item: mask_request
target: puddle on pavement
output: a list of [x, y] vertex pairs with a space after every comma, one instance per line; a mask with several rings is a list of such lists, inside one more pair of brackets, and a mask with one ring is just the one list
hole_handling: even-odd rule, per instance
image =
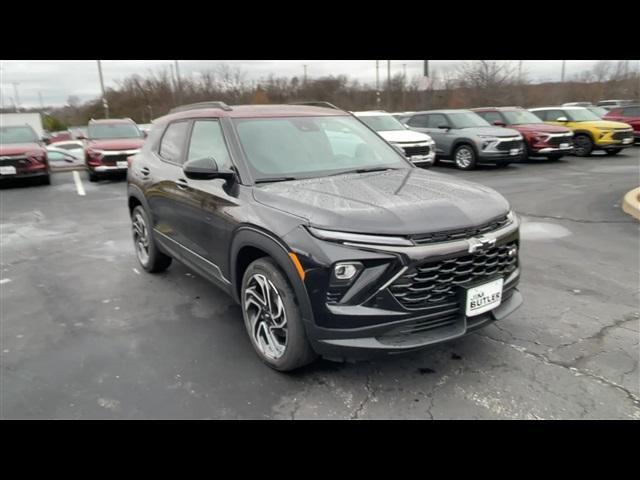
[[570, 230], [560, 225], [551, 223], [539, 222], [523, 222], [520, 227], [520, 235], [523, 240], [549, 240], [566, 237], [572, 234]]

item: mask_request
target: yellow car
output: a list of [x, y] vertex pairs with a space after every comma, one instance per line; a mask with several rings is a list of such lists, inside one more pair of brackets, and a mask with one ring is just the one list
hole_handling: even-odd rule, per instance
[[626, 123], [603, 120], [591, 111], [583, 107], [548, 107], [544, 108], [534, 108], [529, 110], [546, 123], [554, 125], [564, 126], [574, 131], [574, 154], [578, 156], [589, 156], [593, 150], [603, 150], [609, 154], [616, 154], [625, 148], [633, 146], [634, 139], [632, 127]]

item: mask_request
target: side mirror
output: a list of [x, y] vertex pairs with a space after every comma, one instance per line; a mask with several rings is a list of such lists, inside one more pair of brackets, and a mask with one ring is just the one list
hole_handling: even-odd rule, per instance
[[218, 178], [222, 178], [228, 180], [235, 178], [235, 173], [232, 171], [220, 171], [214, 158], [212, 157], [205, 157], [203, 158], [199, 158], [187, 161], [183, 166], [183, 170], [186, 177], [191, 179], [206, 180]]
[[80, 133], [76, 135], [76, 139], [81, 140], [86, 140], [86, 136], [84, 134]]
[[143, 139], [144, 138], [146, 139], [148, 136], [148, 132], [144, 130], [142, 132]]
[[494, 120], [493, 125], [503, 127], [507, 126], [506, 125], [503, 121], [495, 121]]
[[559, 117], [555, 120], [558, 122], [562, 122], [563, 123], [568, 122], [568, 119], [566, 117], [562, 116], [563, 117]]

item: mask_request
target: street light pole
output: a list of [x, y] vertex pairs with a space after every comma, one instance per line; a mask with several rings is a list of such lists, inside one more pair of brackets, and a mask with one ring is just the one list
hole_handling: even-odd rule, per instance
[[403, 66], [403, 75], [402, 96], [402, 102], [403, 110], [407, 111], [406, 110], [406, 63], [404, 63]]
[[105, 114], [105, 118], [109, 118], [109, 109], [107, 99], [105, 93], [105, 91], [102, 70], [101, 65], [101, 61], [97, 60], [98, 69], [101, 88], [102, 94], [102, 103], [104, 108]]
[[380, 98], [379, 77], [379, 60], [376, 60], [376, 105], [378, 109], [380, 106]]
[[178, 101], [180, 101], [181, 95], [181, 84], [178, 60], [174, 60], [175, 64], [176, 80], [177, 93]]
[[12, 82], [13, 86], [14, 86], [15, 102], [15, 108], [16, 112], [18, 112], [20, 107], [20, 101], [18, 91], [18, 85], [21, 83], [17, 82]]
[[304, 70], [304, 83], [306, 86], [307, 80], [307, 69], [308, 65], [304, 64], [303, 66]]
[[390, 109], [392, 108], [391, 103], [391, 61], [387, 59], [387, 98], [388, 108]]
[[567, 60], [562, 60], [561, 80], [564, 84], [565, 79], [566, 61]]

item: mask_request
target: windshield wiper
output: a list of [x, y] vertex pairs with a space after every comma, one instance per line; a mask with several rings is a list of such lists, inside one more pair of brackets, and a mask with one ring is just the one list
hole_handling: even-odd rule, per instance
[[298, 180], [294, 177], [272, 177], [270, 178], [264, 178], [256, 180], [253, 182], [257, 184], [262, 183], [271, 183], [287, 181]]
[[328, 175], [330, 176], [334, 176], [346, 174], [359, 173], [363, 173], [378, 172], [390, 170], [397, 170], [397, 168], [385, 167], [374, 167], [370, 168], [362, 168], [343, 171]]

